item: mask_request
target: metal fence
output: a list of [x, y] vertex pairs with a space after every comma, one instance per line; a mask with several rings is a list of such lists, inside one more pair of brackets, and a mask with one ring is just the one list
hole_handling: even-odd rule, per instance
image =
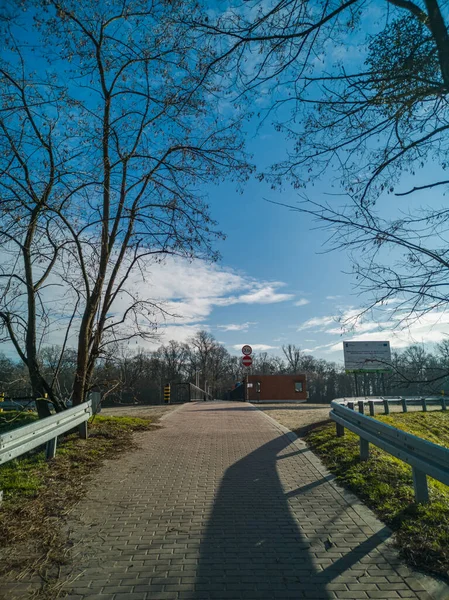
[[191, 383], [176, 383], [171, 386], [172, 391], [171, 396], [171, 403], [180, 403], [196, 401], [212, 400], [213, 398], [211, 394]]
[[417, 397], [393, 396], [365, 397], [362, 396], [358, 397], [346, 397], [333, 400], [350, 408], [358, 407], [359, 412], [364, 413], [367, 406], [372, 417], [375, 413], [375, 407], [380, 405], [383, 409], [385, 414], [390, 414], [390, 407], [395, 406], [400, 406], [403, 412], [408, 412], [408, 407], [419, 406], [425, 413], [429, 406], [438, 406], [443, 410], [447, 410], [448, 404], [448, 399], [444, 396], [421, 396]]
[[[336, 422], [337, 436], [343, 436], [345, 427], [360, 437], [360, 460], [367, 460], [369, 456], [369, 444], [371, 443], [412, 466], [415, 500], [419, 502], [428, 502], [429, 498], [427, 476], [431, 476], [449, 487], [449, 449], [440, 446], [381, 422], [360, 412], [354, 410], [355, 400], [360, 408], [364, 406], [365, 402], [384, 402], [385, 398], [371, 399], [352, 398], [335, 400], [331, 404], [330, 418]], [[406, 400], [405, 406], [416, 399], [401, 399], [394, 400]], [[427, 401], [442, 400], [439, 398], [426, 398]]]
[[80, 437], [87, 439], [87, 421], [92, 414], [92, 400], [82, 404], [51, 416], [37, 421], [29, 425], [23, 426], [0, 435], [0, 464], [3, 464], [21, 455], [46, 443], [47, 444], [46, 453], [47, 459], [55, 457], [58, 436], [78, 426]]

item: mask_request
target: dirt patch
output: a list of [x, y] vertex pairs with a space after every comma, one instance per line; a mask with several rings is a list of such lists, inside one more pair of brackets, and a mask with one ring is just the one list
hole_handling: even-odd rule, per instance
[[159, 419], [168, 413], [169, 413], [181, 405], [178, 404], [173, 404], [169, 405], [145, 406], [140, 405], [124, 406], [111, 407], [103, 408], [100, 414], [106, 416], [125, 416], [143, 418]]
[[136, 416], [115, 418], [107, 415], [101, 415], [94, 418], [89, 427], [89, 440], [82, 440], [75, 434], [69, 435], [60, 441], [56, 456], [52, 461], [46, 461], [44, 451], [38, 451], [5, 464], [0, 468], [0, 487], [5, 490], [5, 500], [0, 511], [0, 599], [25, 598], [35, 598], [41, 600], [52, 600], [60, 596], [61, 588], [60, 574], [63, 567], [69, 560], [70, 546], [63, 528], [67, 518], [76, 503], [84, 496], [88, 482], [106, 458], [110, 459], [119, 458], [122, 453], [136, 447], [132, 432], [158, 428], [155, 417], [143, 419]]
[[323, 424], [329, 421], [329, 416], [330, 406], [321, 404], [293, 404], [289, 403], [283, 404], [259, 404], [253, 405], [265, 412], [280, 423], [296, 433], [299, 437], [303, 436], [311, 429], [319, 424]]
[[[329, 422], [330, 405], [305, 403], [301, 404], [294, 404], [288, 403], [282, 404], [274, 403], [272, 404], [254, 404], [257, 408], [265, 412], [280, 423], [294, 432], [300, 437], [305, 436], [309, 431], [317, 426]], [[375, 415], [384, 414], [384, 407], [381, 402], [375, 405]], [[390, 405], [390, 413], [398, 413], [402, 412], [402, 405]], [[408, 412], [418, 412], [422, 411], [421, 406], [408, 406]], [[440, 406], [429, 406], [427, 411], [440, 410]], [[365, 414], [369, 414], [368, 407], [365, 405]]]

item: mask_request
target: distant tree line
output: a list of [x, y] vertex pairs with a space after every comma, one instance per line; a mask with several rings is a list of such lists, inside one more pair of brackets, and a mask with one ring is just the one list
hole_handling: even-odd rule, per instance
[[[242, 365], [240, 356], [233, 355], [208, 332], [200, 331], [183, 344], [172, 340], [153, 351], [140, 349], [136, 352], [130, 351], [129, 346], [119, 344], [100, 357], [94, 372], [90, 389], [101, 391], [105, 403], [149, 403], [156, 404], [162, 402], [162, 388], [167, 383], [198, 383], [202, 389], [207, 388], [215, 398], [226, 398], [227, 393], [239, 382], [243, 380], [246, 370]], [[390, 373], [358, 374], [358, 386], [360, 395], [412, 395], [449, 393], [449, 340], [444, 340], [431, 352], [419, 345], [413, 345], [402, 351], [393, 353]], [[310, 402], [327, 403], [338, 397], [356, 395], [355, 375], [346, 373], [342, 365], [307, 354], [294, 344], [282, 346], [282, 356], [276, 356], [263, 352], [253, 353], [252, 374], [268, 375], [306, 373]], [[62, 354], [59, 346], [47, 346], [39, 354], [40, 368], [48, 380], [52, 381], [60, 396], [70, 400], [76, 369], [76, 351], [67, 347]], [[15, 361], [0, 353], [0, 390], [15, 396], [33, 395], [28, 371], [20, 361]]]

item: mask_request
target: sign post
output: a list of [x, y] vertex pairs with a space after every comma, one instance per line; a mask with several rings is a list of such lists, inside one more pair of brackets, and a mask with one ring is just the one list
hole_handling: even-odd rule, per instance
[[[244, 356], [242, 358], [242, 365], [248, 368], [252, 365], [252, 356], [251, 358], [252, 351], [252, 347], [246, 343], [242, 348], [242, 352]], [[244, 400], [247, 401], [248, 397], [248, 371], [244, 378]]]
[[252, 357], [250, 356], [243, 356], [242, 358], [242, 362], [245, 367], [250, 367], [252, 364]]
[[368, 342], [358, 341], [350, 342], [344, 341], [343, 345], [345, 369], [346, 373], [380, 373], [392, 371], [391, 362], [391, 354], [390, 343], [387, 341], [376, 341]]
[[[344, 341], [343, 345], [345, 369], [346, 373], [354, 373], [355, 389], [356, 396], [359, 396], [359, 384], [357, 376], [359, 373], [363, 373], [365, 378], [367, 373], [381, 373], [382, 392], [385, 397], [385, 388], [384, 373], [392, 371], [391, 362], [391, 354], [390, 343], [387, 341]], [[365, 392], [366, 394], [366, 383], [364, 379]]]

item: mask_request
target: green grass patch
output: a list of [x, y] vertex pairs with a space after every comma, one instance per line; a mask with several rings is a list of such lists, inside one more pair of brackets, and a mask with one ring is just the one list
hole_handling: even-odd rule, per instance
[[[83, 441], [76, 433], [59, 437], [56, 457], [50, 461], [45, 461], [45, 446], [0, 466], [0, 488], [4, 493], [4, 501], [0, 510], [0, 575], [20, 579], [23, 572], [40, 575], [44, 584], [41, 597], [46, 599], [56, 597], [60, 591], [57, 584], [59, 567], [67, 561], [67, 537], [62, 532], [62, 524], [71, 507], [83, 496], [88, 482], [103, 460], [120, 458], [121, 452], [134, 448], [132, 433], [157, 428], [152, 419], [123, 417], [95, 416], [89, 423], [89, 438]], [[35, 420], [37, 416], [25, 414], [26, 424]]]
[[[334, 423], [311, 431], [306, 437], [307, 443], [322, 460], [339, 481], [355, 493], [395, 532], [397, 545], [408, 562], [414, 566], [449, 578], [449, 488], [429, 477], [429, 488], [431, 503], [426, 505], [415, 505], [411, 467], [370, 444], [370, 460], [361, 462], [359, 458], [359, 437], [345, 429], [344, 438], [337, 438]], [[428, 413], [408, 413], [377, 417], [382, 421], [437, 444], [449, 447], [449, 412], [432, 411]]]
[[34, 422], [38, 419], [37, 413], [30, 411], [7, 411], [0, 413], [0, 434], [4, 433], [22, 426], [30, 424]]
[[[132, 433], [152, 428], [152, 423], [150, 419], [122, 417], [111, 417], [95, 416], [89, 423], [89, 437], [88, 441], [82, 440], [75, 434], [59, 438], [56, 456], [51, 462], [45, 460], [45, 448], [43, 447], [0, 466], [0, 488], [4, 493], [4, 501], [6, 505], [23, 498], [36, 496], [44, 485], [62, 468], [68, 473], [75, 475], [80, 469], [83, 474], [101, 458], [114, 458], [113, 452], [125, 449]], [[31, 423], [38, 418], [34, 413], [24, 413], [24, 418], [20, 419], [22, 425]]]

